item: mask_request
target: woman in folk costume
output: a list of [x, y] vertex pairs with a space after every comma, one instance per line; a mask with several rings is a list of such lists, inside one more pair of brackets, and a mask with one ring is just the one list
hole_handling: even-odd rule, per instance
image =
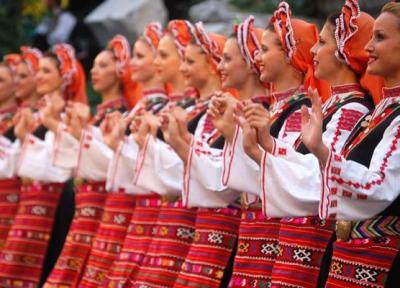
[[[236, 241], [240, 212], [233, 203], [241, 195], [228, 189], [221, 182], [222, 169], [223, 163], [221, 149], [223, 145], [216, 145], [218, 141], [215, 136], [219, 134], [213, 126], [210, 115], [203, 117], [202, 122], [208, 125], [201, 125], [192, 138], [181, 132], [181, 138], [191, 140], [182, 147], [181, 157], [186, 163], [184, 178], [183, 197], [185, 202], [192, 207], [203, 207], [198, 209], [194, 234], [195, 238], [184, 264], [180, 275], [175, 284], [176, 288], [193, 285], [206, 285], [212, 287], [216, 287], [230, 278], [230, 270], [227, 266], [228, 258]], [[259, 79], [258, 68], [254, 60], [254, 56], [258, 47], [257, 36], [261, 36], [262, 30], [254, 28], [253, 23], [254, 19], [250, 17], [237, 27], [238, 34], [229, 38], [224, 46], [223, 55], [218, 67], [224, 89], [236, 89], [241, 99], [250, 99], [268, 104], [269, 99], [265, 94], [265, 87]], [[216, 91], [215, 94], [222, 94], [228, 99], [234, 99], [231, 95]], [[178, 143], [173, 145], [178, 147], [182, 145]]]
[[[190, 207], [206, 207], [197, 209], [194, 231], [188, 231], [194, 238], [178, 276], [173, 287], [196, 287], [200, 286], [213, 287], [219, 287], [230, 256], [235, 244], [240, 214], [240, 209], [226, 207], [238, 197], [237, 192], [218, 198], [222, 193], [211, 199], [206, 190], [196, 186], [189, 194], [184, 183], [182, 196], [183, 205]], [[196, 88], [199, 92], [198, 106], [206, 104], [213, 94], [221, 90], [221, 84], [220, 75], [217, 70], [217, 66], [222, 57], [222, 53], [226, 38], [220, 35], [205, 32], [202, 23], [197, 23], [193, 30], [193, 41], [185, 48], [184, 60], [181, 65], [181, 70], [185, 77], [188, 86]], [[167, 127], [163, 127], [165, 140], [175, 151], [182, 160], [187, 168], [179, 176], [184, 178], [190, 177], [191, 171], [186, 170], [190, 169], [192, 153], [199, 153], [213, 152], [215, 157], [221, 157], [223, 142], [218, 149], [211, 149], [210, 146], [218, 145], [220, 135], [212, 124], [208, 115], [203, 113], [192, 136], [187, 128], [187, 113], [182, 109], [177, 107], [164, 114], [168, 122]], [[211, 159], [214, 155], [208, 155]], [[182, 229], [180, 233], [186, 233]]]
[[17, 66], [15, 76], [15, 91], [17, 100], [20, 102], [20, 107], [32, 107], [36, 108], [39, 100], [41, 96], [37, 91], [36, 86], [36, 75], [39, 69], [39, 62], [43, 55], [41, 51], [35, 48], [24, 46], [20, 47], [22, 60], [21, 63]]
[[[113, 261], [117, 259], [118, 254], [121, 252], [135, 206], [136, 201], [146, 197], [136, 197], [136, 193], [140, 195], [154, 195], [149, 191], [138, 188], [132, 184], [132, 173], [135, 167], [135, 159], [131, 158], [138, 154], [138, 147], [131, 135], [126, 144], [124, 153], [129, 157], [121, 164], [121, 151], [117, 151], [112, 158], [108, 167], [107, 186], [108, 195], [104, 206], [104, 210], [102, 219], [93, 243], [92, 249], [85, 270], [83, 278], [78, 286], [83, 287], [98, 287], [104, 280], [110, 268], [117, 268], [112, 266]], [[157, 42], [162, 33], [160, 24], [155, 23], [147, 26], [146, 36], [149, 40], [155, 42], [155, 48], [151, 49], [149, 42], [143, 38], [135, 44], [133, 55], [130, 68], [133, 70], [132, 79], [136, 83], [140, 83], [144, 92], [143, 98], [137, 105], [132, 113], [138, 109], [143, 109], [147, 110], [158, 109], [168, 100], [163, 84], [158, 77], [155, 77], [156, 70], [153, 62]], [[115, 113], [105, 119], [103, 124], [109, 127], [103, 130], [103, 135], [105, 142], [111, 149], [116, 150], [118, 144], [118, 140], [122, 141], [125, 135], [127, 126], [124, 123], [120, 113]], [[141, 65], [142, 70], [137, 70], [137, 63]], [[120, 165], [128, 162], [129, 166], [122, 166]], [[125, 177], [122, 184], [119, 177]], [[151, 36], [157, 39], [150, 40]], [[118, 136], [114, 140], [114, 134]]]
[[[135, 195], [135, 207], [129, 225], [128, 232], [118, 255], [106, 275], [106, 279], [101, 285], [105, 287], [119, 287], [124, 285], [133, 271], [137, 270], [146, 252], [152, 235], [152, 229], [156, 221], [161, 204], [159, 195], [149, 190], [134, 185], [132, 179], [133, 173], [135, 169], [139, 147], [136, 142], [133, 133], [126, 137], [122, 137], [114, 136], [120, 134], [116, 129], [120, 131], [125, 130], [122, 124], [122, 129], [117, 125], [110, 134], [106, 136], [106, 141], [110, 147], [114, 147], [115, 152], [108, 169], [107, 189], [111, 191], [119, 191], [130, 194]], [[130, 113], [129, 117], [133, 114], [140, 113], [141, 109], [154, 113], [158, 113], [163, 106], [168, 102], [168, 97], [162, 77], [158, 73], [154, 61], [157, 55], [158, 44], [163, 34], [161, 23], [151, 23], [146, 26], [143, 35], [136, 40], [133, 50], [133, 56], [131, 60], [131, 65], [133, 72], [132, 76], [134, 81], [141, 84], [143, 91], [143, 98]]]
[[[288, 217], [317, 215], [320, 196], [321, 179], [318, 160], [305, 148], [300, 137], [293, 146], [267, 135], [269, 127], [263, 126], [258, 132], [260, 137], [267, 140], [260, 144], [265, 150], [262, 156], [258, 147], [252, 148], [258, 151], [259, 156], [256, 160], [261, 166], [261, 179], [263, 207], [268, 216], [277, 217], [285, 217], [281, 221], [279, 236], [279, 253], [275, 262], [272, 275], [272, 285], [311, 287], [322, 286], [324, 282], [326, 269], [330, 260], [329, 248], [334, 232], [334, 221], [320, 221], [318, 216], [295, 218]], [[324, 143], [336, 151], [341, 151], [355, 124], [373, 107], [372, 102], [365, 91], [373, 91], [376, 80], [365, 74], [368, 56], [364, 48], [372, 33], [373, 18], [367, 14], [359, 12], [358, 4], [354, 1], [346, 3], [341, 14], [334, 14], [329, 17], [320, 35], [320, 40], [311, 50], [314, 56], [315, 73], [318, 78], [326, 80], [332, 85], [331, 95], [324, 105]], [[253, 124], [260, 120], [266, 124], [268, 116], [260, 113], [254, 107], [247, 110], [249, 118]], [[369, 79], [369, 84], [362, 87], [359, 83], [360, 79]], [[351, 21], [354, 29], [349, 29]], [[334, 35], [340, 35], [336, 40]]]
[[[57, 167], [53, 165], [51, 154], [54, 144], [55, 134], [43, 126], [44, 120], [43, 115], [47, 114], [46, 108], [48, 104], [37, 115], [33, 115], [29, 108], [20, 111], [14, 130], [17, 137], [23, 143], [17, 164], [17, 173], [22, 179], [19, 208], [10, 231], [0, 259], [2, 269], [0, 275], [0, 285], [8, 287], [36, 287], [38, 284], [52, 229], [55, 213], [64, 184], [71, 176], [71, 170]], [[39, 62], [39, 70], [37, 74], [37, 92], [46, 96], [48, 102], [54, 103], [54, 114], [59, 115], [63, 109], [66, 100], [80, 100], [85, 99], [85, 79], [82, 68], [74, 57], [73, 48], [67, 44], [59, 44], [54, 47], [52, 52], [45, 55]]]
[[5, 243], [8, 233], [18, 208], [19, 193], [20, 187], [20, 182], [16, 175], [15, 171], [17, 154], [20, 146], [13, 132], [13, 118], [18, 108], [15, 95], [16, 78], [16, 74], [10, 66], [14, 64], [18, 66], [21, 60], [19, 55], [16, 55], [12, 64], [10, 57], [4, 57], [5, 62], [0, 64], [0, 89], [1, 93], [0, 98], [0, 152], [2, 156], [0, 163], [0, 239], [0, 252]]
[[[192, 234], [194, 228], [195, 210], [187, 208], [179, 198], [181, 194], [183, 179], [183, 164], [181, 159], [165, 142], [155, 137], [160, 124], [159, 118], [147, 114], [147, 119], [142, 120], [136, 138], [141, 149], [137, 163], [137, 167], [134, 178], [135, 184], [161, 195], [161, 207], [153, 232], [152, 238], [145, 256], [142, 260], [140, 269], [134, 270], [130, 278], [130, 286], [149, 285], [161, 285], [171, 287], [174, 283], [193, 239]], [[183, 59], [185, 47], [193, 40], [194, 27], [187, 20], [174, 20], [169, 23], [167, 32], [164, 37], [160, 40], [157, 57], [155, 61], [162, 79], [172, 84], [173, 89], [179, 88], [182, 92], [187, 86], [183, 74], [178, 70]], [[194, 131], [201, 114], [205, 112], [205, 105], [201, 100], [195, 105], [187, 105], [175, 102], [176, 104], [168, 105], [167, 109], [178, 105], [189, 111], [192, 119], [188, 125], [190, 130]], [[143, 129], [146, 124], [150, 134], [146, 133]], [[172, 75], [172, 65], [175, 71]]]
[[56, 143], [53, 155], [55, 165], [75, 170], [75, 182], [76, 188], [75, 201], [76, 205], [75, 214], [62, 251], [54, 268], [47, 279], [44, 287], [57, 287], [61, 286], [74, 287], [78, 284], [82, 276], [97, 230], [102, 218], [105, 200], [107, 195], [105, 187], [108, 166], [113, 153], [104, 142], [103, 135], [104, 127], [98, 127], [106, 115], [114, 111], [126, 111], [126, 99], [130, 97], [128, 89], [131, 79], [124, 77], [129, 64], [130, 57], [129, 44], [123, 36], [117, 35], [109, 43], [109, 47], [98, 54], [94, 62], [91, 72], [92, 81], [94, 90], [100, 93], [102, 98], [102, 103], [97, 106], [96, 114], [90, 119], [89, 106], [73, 103], [69, 105], [64, 122], [48, 119], [47, 124], [52, 130], [56, 131]]
[[313, 102], [312, 112], [303, 111], [302, 128], [302, 138], [305, 145], [319, 160], [323, 181], [319, 210], [320, 216], [324, 219], [336, 220], [337, 230], [337, 239], [334, 244], [332, 258], [326, 287], [399, 287], [399, 255], [400, 243], [399, 220], [399, 196], [400, 192], [398, 182], [400, 170], [399, 164], [400, 150], [398, 146], [400, 132], [400, 79], [399, 75], [400, 57], [396, 52], [400, 46], [400, 3], [388, 3], [383, 8], [379, 17], [375, 20], [372, 37], [366, 48], [369, 54], [367, 72], [383, 77], [385, 87], [382, 92], [382, 98], [376, 106], [372, 113], [357, 124], [341, 153], [324, 144], [322, 136], [323, 117], [321, 105], [317, 99]]
[[[292, 144], [299, 135], [300, 106], [310, 104], [305, 93], [305, 86], [315, 85], [311, 63], [312, 59], [309, 49], [315, 44], [317, 38], [315, 26], [304, 21], [291, 18], [294, 24], [281, 30], [271, 25], [262, 35], [259, 55], [256, 61], [261, 65], [260, 79], [271, 83], [276, 90], [271, 94], [275, 101], [270, 110], [273, 115], [273, 133], [275, 137]], [[242, 214], [242, 219], [239, 234], [238, 250], [235, 259], [233, 275], [230, 286], [235, 287], [245, 287], [253, 283], [257, 285], [269, 285], [274, 261], [276, 256], [276, 249], [279, 230], [279, 219], [265, 217], [261, 208], [261, 202], [258, 198], [249, 203], [250, 194], [245, 194], [245, 210]], [[219, 115], [216, 111], [216, 121], [222, 121], [221, 130], [228, 134], [232, 140], [225, 146], [223, 182], [229, 187], [239, 191], [243, 191], [259, 196], [261, 190], [258, 184], [260, 171], [259, 166], [244, 152], [247, 147], [243, 145], [242, 139], [247, 137], [240, 128], [229, 125], [228, 118], [233, 119], [233, 115], [226, 115], [226, 111]], [[276, 19], [280, 19], [280, 11], [290, 11], [287, 3], [282, 3], [275, 14]], [[287, 31], [293, 38], [291, 43], [296, 45], [289, 46], [286, 42]], [[256, 105], [246, 101], [245, 106]], [[262, 57], [268, 52], [268, 57]]]

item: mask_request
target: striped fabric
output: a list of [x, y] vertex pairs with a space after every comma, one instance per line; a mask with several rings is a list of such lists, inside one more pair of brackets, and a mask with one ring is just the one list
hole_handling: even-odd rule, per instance
[[154, 235], [150, 244], [146, 255], [143, 260], [139, 270], [136, 274], [135, 278], [130, 279], [128, 287], [146, 287], [146, 285], [150, 287], [172, 287], [176, 280], [194, 237], [194, 229], [196, 214], [196, 210], [185, 208], [181, 200], [174, 202], [164, 202], [160, 210], [154, 231]]
[[271, 279], [272, 269], [277, 251], [277, 243], [280, 224], [279, 219], [267, 218], [263, 215], [261, 208], [254, 208], [254, 209], [242, 211], [242, 216], [240, 224], [238, 246], [237, 253], [234, 260], [233, 274], [228, 287], [269, 287]]
[[76, 287], [79, 282], [92, 245], [93, 239], [96, 233], [102, 217], [104, 204], [106, 197], [105, 182], [95, 182], [77, 185], [76, 190], [76, 211], [62, 251], [58, 259], [56, 264], [43, 287]]
[[135, 208], [133, 212], [127, 234], [122, 249], [117, 258], [112, 265], [106, 276], [106, 280], [103, 282], [102, 287], [123, 287], [127, 282], [129, 278], [135, 279], [134, 278], [143, 259], [149, 247], [153, 233], [153, 228], [155, 227], [160, 209], [162, 203], [158, 195], [156, 196], [139, 198], [139, 196], [136, 197], [136, 201]]
[[235, 208], [212, 209], [202, 208], [198, 208], [196, 216], [194, 240], [191, 245], [181, 271], [175, 283], [174, 287], [180, 288], [191, 287], [195, 288], [200, 287], [220, 287], [222, 279], [224, 275], [224, 271], [236, 242], [240, 220], [240, 210]]
[[17, 179], [5, 179], [0, 181], [0, 253], [4, 245], [15, 216], [17, 212], [18, 208], [19, 201], [20, 187], [20, 181]]
[[55, 183], [41, 184], [36, 183], [32, 184], [23, 184], [21, 187], [20, 201], [17, 213], [0, 256], [0, 287], [37, 287], [41, 276], [42, 268], [48, 245], [54, 220], [54, 217], [60, 195], [63, 188], [63, 184]]
[[335, 234], [335, 222], [327, 220], [320, 220], [317, 216], [313, 217], [293, 218], [281, 218], [278, 247], [278, 252], [272, 273], [272, 287], [316, 287], [319, 280], [321, 269], [329, 268], [329, 259], [324, 259], [325, 253]]
[[391, 236], [387, 237], [381, 237], [365, 239], [355, 239], [345, 242], [335, 242], [333, 246], [333, 254], [327, 282], [325, 288], [354, 288], [358, 287], [369, 288], [399, 287], [399, 277], [398, 273], [392, 280], [392, 283], [387, 283], [390, 270], [397, 265], [397, 271], [400, 264], [398, 258], [396, 265], [393, 262], [399, 253], [400, 245], [400, 240], [399, 236]]
[[355, 222], [352, 229], [351, 234], [351, 239], [364, 238], [369, 238], [389, 236], [396, 236], [400, 235], [400, 217], [396, 216], [378, 216], [368, 220]]
[[105, 277], [113, 262], [121, 251], [135, 205], [135, 197], [132, 195], [124, 193], [108, 193], [107, 198], [105, 202], [103, 215], [95, 237], [93, 243], [87, 263], [81, 280], [78, 287], [99, 287], [105, 279]]

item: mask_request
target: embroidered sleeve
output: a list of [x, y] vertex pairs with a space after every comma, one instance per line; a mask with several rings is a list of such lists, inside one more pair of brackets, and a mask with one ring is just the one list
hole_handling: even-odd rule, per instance
[[301, 114], [299, 110], [293, 112], [285, 121], [279, 132], [278, 138], [291, 145], [293, 145], [297, 139], [300, 135], [301, 129]]
[[13, 142], [3, 143], [1, 140], [0, 147], [0, 179], [13, 178], [16, 174], [17, 162], [20, 152], [20, 142], [18, 139]]
[[[318, 214], [318, 208], [322, 186], [321, 174], [319, 164], [317, 160], [311, 153], [306, 155], [297, 152], [285, 142], [276, 138], [272, 154], [264, 153], [261, 168], [261, 176], [262, 198], [264, 209], [268, 216], [278, 217], [295, 216], [299, 217]], [[351, 131], [360, 118], [369, 111], [364, 106], [357, 103], [350, 103], [339, 109], [335, 113], [329, 122], [323, 135], [323, 142], [329, 147], [341, 151], [342, 147], [349, 136]]]
[[205, 143], [198, 139], [193, 138], [191, 144], [188, 162], [185, 168], [183, 192], [183, 199], [185, 204], [191, 207], [204, 207], [221, 208], [226, 207], [239, 197], [239, 193], [227, 188], [222, 182], [223, 163], [222, 152], [221, 150], [211, 148]]
[[54, 133], [47, 131], [44, 141], [31, 134], [27, 135], [22, 147], [22, 149], [18, 160], [17, 173], [20, 177], [24, 177], [39, 181], [50, 182], [65, 182], [70, 178], [72, 173], [70, 169], [61, 168], [53, 166], [53, 157]]
[[145, 144], [143, 148], [139, 153], [136, 171], [134, 177], [134, 183], [139, 186], [155, 192], [161, 195], [180, 196], [181, 194], [183, 183], [183, 162], [175, 152], [165, 143], [157, 139], [152, 136], [148, 136]]
[[137, 186], [133, 184], [132, 178], [137, 162], [137, 156], [139, 151], [139, 147], [131, 135], [124, 140], [120, 143], [111, 160], [108, 169], [107, 176], [107, 180], [106, 187], [108, 191], [115, 191], [138, 195], [147, 195], [152, 193], [146, 189]]
[[223, 155], [224, 159], [223, 160], [224, 164], [223, 171], [223, 182], [222, 184], [234, 190], [249, 193], [258, 196], [261, 194], [259, 183], [260, 175], [260, 166], [255, 162], [245, 153], [243, 145], [243, 132], [237, 125], [234, 138], [231, 144], [226, 143], [224, 148]]
[[84, 131], [83, 130], [81, 138], [79, 156], [77, 171], [77, 175], [85, 179], [96, 181], [106, 181], [107, 177], [108, 166], [113, 155], [113, 151], [108, 147], [100, 137], [101, 133], [99, 134], [98, 130], [92, 129], [88, 129]]
[[400, 151], [398, 142], [400, 137], [400, 117], [397, 117], [386, 130], [382, 139], [374, 151], [369, 167], [366, 167], [356, 162], [349, 160], [345, 160], [341, 155], [331, 151], [329, 156], [328, 161], [323, 173], [324, 188], [322, 192], [319, 211], [322, 218], [328, 218], [352, 220], [360, 220], [369, 218], [381, 212], [393, 202], [398, 196], [400, 192]]
[[60, 124], [57, 129], [54, 147], [53, 162], [54, 166], [70, 169], [74, 169], [78, 166], [79, 153], [79, 149], [80, 145], [79, 141], [72, 136], [68, 131], [67, 133], [65, 126], [62, 124]]

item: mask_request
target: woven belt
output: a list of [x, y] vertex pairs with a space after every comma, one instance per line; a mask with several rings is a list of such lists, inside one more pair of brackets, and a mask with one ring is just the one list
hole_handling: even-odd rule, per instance
[[360, 239], [381, 237], [394, 236], [400, 236], [400, 216], [377, 216], [370, 219], [362, 221], [344, 221], [346, 220], [336, 222], [336, 231], [337, 239], [341, 241], [346, 241], [350, 239]]

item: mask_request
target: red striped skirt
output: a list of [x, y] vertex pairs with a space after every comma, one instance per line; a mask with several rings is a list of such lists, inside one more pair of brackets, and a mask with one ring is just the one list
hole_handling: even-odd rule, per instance
[[135, 278], [131, 278], [128, 287], [141, 287], [147, 285], [151, 287], [172, 287], [179, 274], [182, 265], [189, 250], [191, 244], [194, 238], [194, 229], [196, 214], [196, 209], [184, 208], [182, 201], [176, 202], [167, 202], [163, 203], [158, 216], [153, 237], [145, 257], [143, 259], [139, 271], [136, 273]]
[[277, 247], [280, 223], [279, 219], [265, 217], [260, 209], [243, 210], [239, 230], [239, 235], [237, 252], [234, 259], [233, 274], [228, 287], [269, 287], [271, 279], [272, 269], [276, 256], [278, 250]]
[[104, 208], [103, 215], [95, 237], [93, 241], [93, 245], [81, 280], [78, 287], [99, 287], [105, 279], [107, 273], [116, 257], [121, 251], [135, 205], [135, 197], [136, 196], [124, 193], [108, 193]]
[[325, 253], [328, 247], [335, 235], [335, 222], [328, 220], [321, 220], [317, 216], [313, 217], [293, 218], [285, 218], [281, 219], [279, 236], [278, 253], [272, 272], [272, 287], [317, 287], [321, 269], [323, 267], [329, 268], [329, 259], [324, 259]]
[[106, 194], [104, 182], [87, 183], [76, 186], [76, 208], [74, 217], [61, 253], [57, 261], [44, 286], [48, 288], [53, 287], [76, 287], [81, 278], [84, 267], [90, 252], [94, 236], [95, 236], [102, 217]]
[[19, 196], [21, 187], [20, 180], [15, 178], [13, 179], [6, 179], [0, 180], [0, 253], [4, 245], [15, 216], [17, 212], [18, 208], [19, 200]]
[[62, 183], [49, 183], [47, 184], [25, 184], [21, 185], [21, 190], [19, 207], [2, 252], [0, 256], [0, 286], [5, 287], [37, 287], [40, 279], [43, 264], [49, 242], [54, 220], [54, 216], [63, 187]]
[[196, 216], [194, 240], [191, 245], [181, 271], [175, 283], [174, 287], [180, 288], [191, 287], [220, 287], [224, 272], [231, 254], [236, 242], [238, 233], [241, 210], [234, 208], [212, 209], [202, 208], [198, 208]]
[[400, 261], [399, 257], [400, 243], [400, 218], [395, 216], [379, 217], [379, 216], [369, 220], [358, 222], [353, 232], [349, 241], [343, 242], [336, 241], [333, 246], [333, 254], [327, 282], [325, 287], [330, 288], [345, 288], [361, 287], [370, 288], [399, 287], [400, 283], [399, 269]]
[[127, 234], [122, 249], [117, 258], [112, 265], [106, 276], [106, 279], [103, 283], [102, 287], [123, 287], [127, 282], [129, 278], [134, 279], [136, 274], [149, 247], [160, 209], [162, 203], [159, 196], [155, 196], [137, 197]]

